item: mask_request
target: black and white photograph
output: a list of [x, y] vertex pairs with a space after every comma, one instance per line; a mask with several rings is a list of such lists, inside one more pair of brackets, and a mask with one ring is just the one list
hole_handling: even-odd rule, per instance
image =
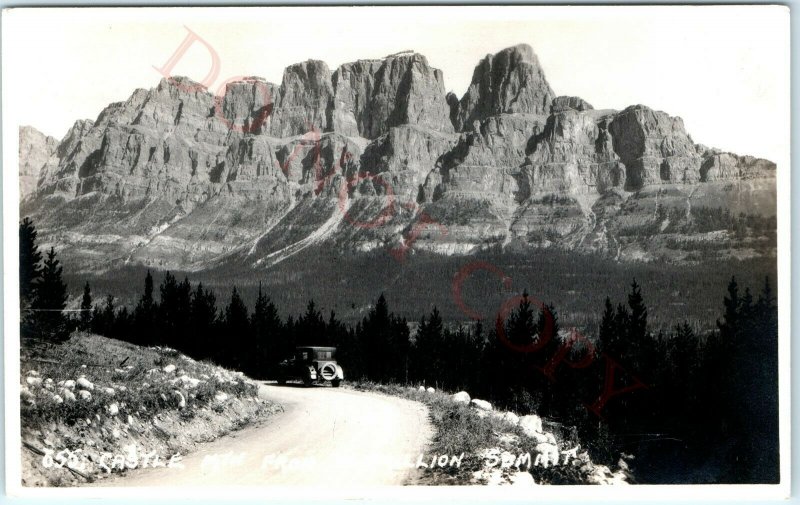
[[534, 500], [575, 492], [587, 497], [655, 498], [652, 486], [700, 497], [789, 497], [790, 108], [789, 8], [775, 5], [653, 6], [399, 6], [20, 8], [3, 10], [3, 200], [6, 483], [10, 494], [27, 497], [250, 496], [478, 496]]

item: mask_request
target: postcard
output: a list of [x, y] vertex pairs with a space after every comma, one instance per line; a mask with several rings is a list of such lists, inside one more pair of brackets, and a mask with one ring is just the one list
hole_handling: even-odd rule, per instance
[[6, 447], [8, 493], [17, 496], [75, 497], [321, 498], [653, 499], [653, 485], [675, 497], [748, 499], [789, 496], [789, 144], [789, 11], [786, 6], [618, 7], [428, 6], [141, 8], [22, 8], [3, 11], [3, 69]]

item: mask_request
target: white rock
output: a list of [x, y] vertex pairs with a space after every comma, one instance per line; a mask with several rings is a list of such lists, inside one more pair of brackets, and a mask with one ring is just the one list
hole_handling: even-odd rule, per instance
[[79, 387], [85, 390], [94, 390], [94, 384], [84, 377], [77, 378], [76, 385]]
[[215, 396], [215, 400], [220, 403], [224, 402], [228, 400], [228, 396], [226, 393], [222, 392], [218, 392]]
[[39, 372], [35, 370], [31, 370], [27, 372], [28, 377], [29, 376], [39, 376]]
[[541, 443], [536, 445], [536, 449], [537, 453], [541, 455], [541, 461], [542, 466], [546, 467], [556, 465], [560, 464], [559, 463], [560, 454], [558, 448], [554, 445], [547, 443]]
[[119, 429], [117, 428], [113, 428], [112, 430], [112, 434], [113, 438], [120, 438], [121, 434]]
[[426, 391], [429, 393], [434, 393], [435, 391], [436, 390], [432, 387], [428, 387]]
[[482, 410], [489, 411], [493, 410], [493, 407], [490, 402], [484, 400], [476, 399], [472, 399], [471, 404], [477, 408]]
[[111, 387], [107, 387], [102, 390], [105, 392], [105, 393], [112, 396], [115, 395], [116, 391], [112, 388]]
[[506, 481], [503, 476], [503, 472], [499, 468], [494, 467], [490, 468], [484, 468], [480, 470], [472, 473], [473, 481], [482, 483], [488, 486], [496, 486], [506, 484]]
[[41, 386], [42, 383], [42, 379], [38, 377], [30, 376], [26, 378], [27, 385], [34, 386], [34, 387]]
[[175, 371], [176, 370], [176, 366], [173, 364], [169, 364], [163, 368], [163, 371], [166, 373], [171, 373]]
[[501, 416], [502, 420], [516, 426], [517, 425], [519, 424], [520, 420], [519, 416], [516, 414], [512, 412], [503, 412]]
[[82, 369], [86, 369], [87, 367], [87, 365], [83, 364], [81, 366]]
[[418, 391], [423, 392], [427, 391], [426, 390], [424, 386], [419, 386]]
[[80, 390], [79, 393], [81, 400], [87, 401], [91, 400], [92, 396], [90, 392], [85, 390]]
[[534, 433], [542, 433], [542, 422], [540, 417], [536, 415], [527, 415], [519, 418], [519, 425], [520, 427], [526, 435], [530, 436]]
[[536, 484], [531, 474], [525, 471], [517, 471], [519, 472], [512, 473], [509, 477], [512, 485], [524, 487], [535, 486]]
[[65, 380], [67, 381], [63, 381], [63, 387], [64, 387], [71, 390], [76, 388], [76, 382], [73, 380]]
[[178, 403], [178, 408], [182, 409], [186, 407], [186, 400], [183, 394], [179, 391], [176, 390], [172, 392], [175, 396]]
[[459, 403], [463, 403], [467, 404], [469, 403], [471, 399], [468, 393], [464, 391], [462, 391], [455, 394], [451, 397], [454, 402]]
[[63, 399], [62, 397], [56, 394], [52, 396], [53, 401], [57, 404], [62, 404], [64, 400]]
[[67, 402], [72, 402], [76, 401], [76, 398], [74, 394], [70, 389], [65, 388], [61, 391], [61, 395]]
[[186, 387], [191, 389], [197, 387], [199, 384], [200, 380], [195, 378], [190, 377], [187, 375], [183, 375], [179, 377], [180, 380]]
[[107, 406], [107, 410], [108, 414], [112, 416], [116, 416], [119, 412], [119, 407], [117, 403], [112, 403]]

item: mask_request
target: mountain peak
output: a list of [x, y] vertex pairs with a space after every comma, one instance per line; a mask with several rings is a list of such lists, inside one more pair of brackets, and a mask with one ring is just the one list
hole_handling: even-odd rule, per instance
[[531, 46], [523, 43], [503, 49], [494, 55], [488, 54], [475, 68], [470, 86], [458, 105], [458, 110], [453, 114], [457, 119], [456, 127], [461, 130], [468, 130], [474, 121], [481, 121], [494, 115], [505, 113], [523, 113], [546, 115], [555, 96], [546, 79], [545, 75]]

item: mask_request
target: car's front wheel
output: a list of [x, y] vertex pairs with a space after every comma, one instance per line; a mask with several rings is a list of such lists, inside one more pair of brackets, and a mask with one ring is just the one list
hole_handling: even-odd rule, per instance
[[339, 379], [335, 379], [331, 381], [332, 387], [338, 388], [339, 386], [340, 388], [341, 380]]

